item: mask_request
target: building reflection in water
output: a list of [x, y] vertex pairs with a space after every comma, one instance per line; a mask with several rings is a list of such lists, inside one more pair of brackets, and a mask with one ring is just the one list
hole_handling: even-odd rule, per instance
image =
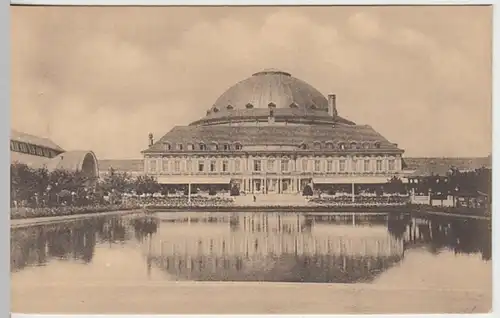
[[[16, 271], [31, 266], [40, 266], [45, 265], [52, 259], [79, 261], [85, 263], [91, 262], [94, 254], [96, 244], [108, 243], [109, 244], [122, 243], [130, 239], [131, 232], [128, 226], [129, 222], [121, 218], [115, 217], [101, 217], [47, 225], [40, 225], [22, 228], [17, 228], [11, 229], [11, 271]], [[147, 234], [144, 233], [153, 231], [153, 226], [142, 219], [137, 220], [133, 219], [132, 222], [136, 239]]]
[[394, 238], [404, 240], [406, 249], [425, 247], [430, 253], [437, 254], [444, 250], [451, 250], [458, 254], [481, 254], [482, 259], [486, 261], [491, 260], [492, 244], [491, 221], [472, 219], [461, 219], [439, 216], [431, 216], [424, 218], [411, 218], [407, 216], [389, 218], [387, 225], [389, 231]]
[[207, 228], [205, 233], [191, 234], [173, 233], [170, 237], [167, 232], [162, 234], [160, 246], [150, 257], [151, 261], [177, 279], [198, 280], [233, 281], [334, 282], [351, 283], [371, 280], [380, 273], [401, 260], [403, 256], [403, 241], [392, 237], [385, 229], [377, 235], [372, 234], [370, 228], [350, 225], [352, 231], [361, 231], [362, 235], [351, 236], [347, 233], [337, 233], [335, 225], [300, 214], [282, 214], [260, 213], [250, 214], [242, 213], [232, 217], [229, 223], [230, 231], [214, 233]]

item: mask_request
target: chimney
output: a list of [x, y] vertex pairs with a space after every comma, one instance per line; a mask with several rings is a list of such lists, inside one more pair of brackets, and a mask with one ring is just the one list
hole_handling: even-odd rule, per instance
[[329, 94], [328, 97], [328, 112], [330, 116], [335, 117], [338, 115], [336, 107], [336, 95], [334, 94]]
[[153, 134], [151, 133], [150, 132], [148, 136], [149, 138], [149, 147], [151, 147], [153, 145], [154, 141]]

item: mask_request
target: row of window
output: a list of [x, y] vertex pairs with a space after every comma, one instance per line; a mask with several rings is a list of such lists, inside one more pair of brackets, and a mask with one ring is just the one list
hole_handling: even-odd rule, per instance
[[[344, 142], [340, 142], [335, 144], [332, 142], [321, 143], [322, 142], [315, 142], [312, 144], [312, 148], [317, 150], [322, 149], [337, 149], [341, 150], [356, 149], [380, 149], [382, 143], [378, 142], [363, 142], [359, 143], [354, 141], [348, 143]], [[299, 147], [301, 149], [308, 149], [309, 145], [305, 144], [301, 144]]]
[[[208, 110], [207, 111], [207, 115], [213, 112], [216, 113], [220, 111], [221, 110], [219, 107], [215, 106]], [[268, 105], [269, 110], [270, 109], [274, 109], [276, 108], [276, 104], [272, 102], [271, 101]], [[293, 102], [288, 106], [291, 108], [298, 108], [299, 106], [297, 103]], [[253, 109], [254, 105], [248, 102], [245, 106], [246, 109]], [[319, 109], [315, 104], [311, 104], [308, 108], [314, 110]], [[226, 107], [227, 110], [233, 110], [234, 106], [229, 104]]]
[[55, 157], [58, 153], [56, 151], [51, 149], [35, 145], [22, 142], [14, 141], [10, 140], [10, 147], [11, 151], [24, 153], [27, 154], [44, 157], [51, 158]]
[[[208, 166], [204, 160], [195, 161], [197, 166], [193, 167], [193, 161], [189, 160], [185, 161], [185, 165], [182, 165], [183, 162], [180, 160], [175, 160], [171, 161], [163, 158], [161, 169], [165, 172], [171, 171], [174, 172], [179, 172], [183, 171], [192, 172], [229, 172], [229, 160], [224, 160], [218, 164], [216, 160], [211, 160], [208, 164]], [[241, 172], [241, 164], [240, 160], [234, 160], [234, 172]], [[154, 162], [150, 165], [150, 172], [156, 172], [156, 166]]]
[[197, 150], [202, 151], [210, 150], [213, 151], [222, 150], [226, 151], [235, 150], [241, 150], [242, 148], [241, 144], [237, 143], [232, 145], [230, 144], [223, 144], [220, 148], [218, 143], [210, 143], [208, 146], [204, 143], [200, 143], [195, 146], [194, 144], [188, 143], [185, 148], [182, 143], [179, 143], [175, 144], [175, 148], [169, 143], [164, 143], [165, 145], [165, 150], [169, 151], [171, 150], [182, 151], [186, 150], [191, 151]]
[[[180, 143], [175, 144], [175, 148], [171, 143], [164, 143], [166, 151], [176, 150], [177, 151], [185, 151], [183, 150], [193, 151], [195, 150], [204, 151], [208, 150], [213, 151], [224, 150], [222, 151], [240, 150], [242, 149], [242, 145], [238, 143], [232, 144], [226, 144], [220, 145], [215, 142], [210, 143], [208, 146], [204, 143], [200, 143], [195, 146], [196, 144], [188, 143], [185, 148], [184, 144]], [[380, 149], [381, 145], [380, 142], [373, 142], [375, 143], [365, 142], [361, 143], [353, 142], [348, 143], [342, 142], [335, 144], [332, 142], [327, 142], [324, 144], [320, 142], [314, 142], [312, 145], [312, 149], [318, 150], [323, 149], [331, 149], [329, 150], [337, 149], [341, 150], [356, 149]], [[298, 147], [305, 150], [310, 147], [306, 144], [302, 144]]]
[[[374, 171], [379, 172], [384, 171], [383, 160], [376, 159], [374, 167], [369, 159], [361, 159], [363, 160], [353, 159], [350, 162], [350, 169], [348, 168], [346, 159], [341, 159], [337, 161], [331, 160], [324, 162], [318, 159], [314, 160], [311, 166], [308, 159], [301, 160], [301, 167], [304, 172], [308, 171], [321, 172], [321, 171], [332, 172], [336, 171], [341, 172], [369, 172]], [[230, 172], [229, 160], [223, 160], [218, 162], [215, 160], [210, 160], [208, 163], [204, 160], [198, 160], [193, 168], [193, 161], [189, 159], [185, 163], [180, 160], [174, 160], [162, 159], [162, 164], [161, 169], [165, 172], [179, 172], [183, 171], [192, 172]], [[284, 172], [290, 172], [291, 168], [290, 160], [282, 158], [279, 162], [279, 171]], [[277, 165], [277, 160], [271, 159], [266, 159], [266, 172], [276, 172]], [[255, 172], [263, 172], [263, 160], [254, 159], [252, 170]], [[396, 163], [395, 159], [389, 159], [386, 167], [388, 171], [396, 171]], [[242, 162], [238, 159], [234, 161], [233, 172], [241, 172]], [[154, 160], [149, 168], [150, 172], [156, 172], [156, 165]], [[322, 168], [325, 163], [325, 169]]]

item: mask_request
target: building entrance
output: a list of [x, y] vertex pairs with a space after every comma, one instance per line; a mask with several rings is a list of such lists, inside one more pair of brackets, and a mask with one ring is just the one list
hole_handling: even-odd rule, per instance
[[261, 193], [262, 191], [262, 181], [259, 179], [254, 179], [253, 182], [253, 187], [254, 193]]

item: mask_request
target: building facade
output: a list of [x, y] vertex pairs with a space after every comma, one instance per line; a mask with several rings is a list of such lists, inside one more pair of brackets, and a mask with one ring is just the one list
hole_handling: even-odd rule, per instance
[[184, 185], [233, 184], [246, 193], [296, 193], [302, 191], [306, 184], [316, 186], [384, 184], [391, 177], [402, 172], [402, 149], [385, 138], [368, 125], [359, 125], [338, 115], [335, 95], [324, 96], [315, 88], [285, 72], [271, 69], [256, 73], [231, 87], [219, 97], [202, 118], [186, 126], [176, 126], [156, 142], [150, 133], [149, 148], [143, 151], [145, 174], [157, 177], [158, 183]]
[[97, 180], [98, 176], [98, 162], [95, 154], [91, 151], [75, 150], [77, 151], [66, 151], [49, 139], [36, 136], [13, 130], [11, 130], [10, 143], [10, 147], [11, 163], [18, 163], [25, 164], [33, 168], [46, 168], [50, 171], [57, 170], [80, 171], [84, 173], [91, 180]]

